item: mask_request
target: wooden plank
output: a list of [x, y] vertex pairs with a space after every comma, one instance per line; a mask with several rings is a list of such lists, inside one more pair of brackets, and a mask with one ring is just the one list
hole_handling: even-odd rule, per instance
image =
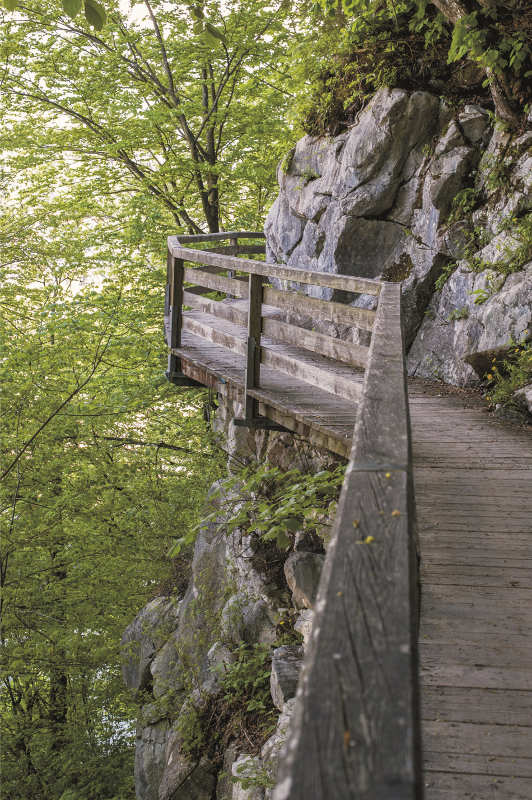
[[190, 293], [187, 289], [183, 294], [183, 303], [187, 306], [210, 314], [238, 325], [247, 326], [247, 312], [237, 307], [232, 303], [221, 301], [217, 301]]
[[264, 293], [264, 302], [269, 305], [298, 314], [307, 314], [321, 320], [327, 320], [331, 322], [356, 326], [369, 331], [373, 329], [376, 312], [367, 309], [355, 307], [331, 301], [327, 301], [310, 297], [300, 292], [282, 291], [265, 286]]
[[227, 328], [216, 327], [200, 318], [193, 317], [185, 312], [183, 316], [183, 329], [212, 343], [220, 345], [240, 355], [246, 356], [247, 349], [244, 334], [238, 335], [227, 331]]
[[[360, 399], [362, 388], [361, 375], [352, 368], [300, 349], [278, 344], [262, 337], [260, 346], [261, 364], [309, 383], [333, 394], [356, 403]], [[211, 342], [221, 345], [242, 354], [246, 352], [246, 342], [244, 329], [225, 322], [217, 322], [216, 318], [205, 314], [184, 313], [183, 318], [184, 329]], [[260, 280], [260, 276], [253, 276]]]
[[[419, 643], [420, 661], [426, 669], [452, 664], [466, 666], [473, 668], [497, 668], [522, 669], [523, 664], [528, 664], [532, 658], [532, 643], [517, 637], [512, 637], [512, 646], [508, 648], [507, 641], [482, 635], [468, 642], [454, 641], [451, 636], [447, 641], [422, 639]], [[532, 682], [532, 674], [524, 680]]]
[[530, 725], [532, 718], [532, 693], [525, 691], [489, 690], [482, 688], [447, 686], [424, 686], [421, 695], [422, 699], [421, 712], [422, 719], [491, 724], [499, 724]]
[[426, 720], [422, 726], [425, 745], [429, 751], [453, 754], [464, 753], [489, 756], [511, 756], [517, 758], [530, 759], [532, 767], [532, 728], [510, 725], [501, 726], [497, 725], [480, 725], [471, 723], [437, 722]]
[[[464, 687], [484, 689], [499, 689], [528, 691], [532, 690], [532, 677], [529, 670], [506, 667], [502, 668], [487, 666], [476, 666], [456, 664], [447, 664], [443, 665], [429, 664], [425, 660], [422, 664], [420, 670], [420, 678], [422, 686], [445, 686]], [[530, 753], [532, 753], [532, 740]]]
[[[465, 751], [461, 753], [446, 753], [435, 751], [427, 750], [423, 751], [425, 758], [424, 763], [425, 773], [444, 770], [448, 772], [517, 777], [532, 777], [532, 758], [520, 758], [516, 756], [482, 755]], [[484, 800], [482, 797], [477, 800]]]
[[269, 318], [263, 318], [262, 331], [272, 338], [291, 344], [296, 345], [331, 358], [356, 366], [365, 367], [367, 364], [369, 348], [304, 329], [300, 327]]
[[247, 297], [248, 290], [246, 283], [238, 279], [225, 277], [221, 275], [214, 274], [195, 268], [185, 268], [184, 273], [184, 278], [187, 282], [200, 285], [210, 289], [239, 297]]
[[182, 235], [170, 237], [179, 244], [196, 243], [218, 241], [235, 238], [240, 239], [252, 238], [250, 239], [264, 239], [265, 235], [263, 231], [252, 232], [246, 231], [221, 231], [223, 232], [211, 233], [207, 233], [188, 235]]
[[421, 564], [421, 580], [434, 585], [444, 585], [478, 587], [512, 587], [532, 589], [532, 566], [528, 568], [522, 566], [519, 570], [504, 566], [469, 564], [459, 564], [451, 565], [434, 563], [423, 558]]
[[301, 422], [290, 414], [270, 405], [260, 402], [258, 409], [260, 416], [264, 416], [285, 427], [304, 439], [306, 441], [317, 447], [328, 450], [344, 458], [347, 458], [351, 447], [351, 438], [343, 442], [316, 429], [307, 424]]
[[[290, 378], [261, 366], [261, 389], [254, 390], [254, 395], [260, 402], [264, 401], [264, 409], [272, 406], [277, 410], [290, 415], [298, 422], [317, 432], [321, 440], [320, 447], [329, 437], [339, 443], [340, 455], [344, 455], [350, 444], [356, 415], [356, 410], [353, 403], [333, 396], [317, 388], [309, 392], [308, 384], [294, 378]], [[225, 393], [237, 391], [243, 394], [245, 361], [243, 356], [218, 345], [210, 343], [184, 330], [182, 345], [176, 353], [185, 363], [193, 364], [195, 371], [194, 377], [199, 380], [198, 374], [203, 371], [206, 386], [208, 376], [211, 376], [219, 390]], [[271, 416], [273, 420], [283, 424], [281, 420]], [[331, 448], [334, 452], [338, 452], [338, 448]]]
[[272, 349], [267, 340], [263, 340], [261, 360], [263, 364], [286, 374], [300, 379], [331, 393], [338, 397], [342, 397], [357, 403], [360, 399], [362, 392], [362, 385], [351, 378], [340, 375], [333, 370], [334, 364], [313, 363], [310, 356], [305, 360], [296, 354], [291, 354], [277, 349]]
[[416, 554], [411, 529], [411, 477], [409, 469], [409, 438], [400, 317], [400, 288], [384, 286], [380, 297], [362, 404], [356, 426], [351, 458], [342, 490], [333, 535], [328, 549], [315, 608], [313, 631], [300, 681], [295, 711], [288, 736], [289, 746], [280, 767], [276, 800], [305, 800], [317, 796], [339, 800], [364, 797], [380, 800], [416, 798], [421, 794], [421, 780], [415, 668], [415, 608]]
[[225, 254], [235, 256], [258, 254], [265, 254], [266, 249], [264, 245], [231, 245], [221, 246], [213, 248], [209, 248], [208, 252], [211, 253]]
[[183, 286], [184, 268], [182, 260], [170, 257], [171, 261], [170, 309], [170, 333], [169, 344], [170, 348], [180, 347], [182, 315], [182, 308]]
[[532, 796], [532, 779], [503, 776], [493, 776], [461, 773], [457, 774], [431, 771], [425, 778], [425, 800], [529, 800]]
[[[177, 238], [170, 236], [168, 240], [168, 246], [174, 256], [194, 263], [215, 265], [224, 269], [242, 271], [251, 274], [261, 275], [266, 278], [274, 277], [280, 280], [286, 280], [319, 286], [323, 286], [348, 292], [378, 295], [382, 286], [382, 282], [375, 280], [315, 271], [276, 265], [272, 264], [202, 251], [182, 247]], [[237, 234], [238, 238], [243, 238], [241, 234]]]

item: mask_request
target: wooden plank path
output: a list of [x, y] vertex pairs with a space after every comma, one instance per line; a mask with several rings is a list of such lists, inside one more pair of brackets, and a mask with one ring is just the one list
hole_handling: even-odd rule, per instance
[[532, 796], [532, 431], [498, 422], [477, 403], [465, 404], [460, 395], [442, 394], [421, 382], [410, 381], [410, 400], [415, 488], [421, 559], [421, 610], [419, 644], [425, 800], [530, 800]]

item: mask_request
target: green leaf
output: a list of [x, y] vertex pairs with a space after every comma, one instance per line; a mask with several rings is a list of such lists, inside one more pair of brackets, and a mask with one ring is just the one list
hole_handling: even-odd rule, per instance
[[81, 10], [82, 6], [82, 0], [62, 0], [62, 6], [65, 12], [70, 18], [74, 18], [78, 15]]
[[2, 4], [6, 9], [10, 11], [14, 11], [16, 8], [18, 4], [18, 0], [3, 0]]
[[106, 13], [104, 8], [94, 0], [85, 0], [85, 16], [88, 23], [98, 31], [102, 29], [106, 21]]
[[191, 14], [196, 20], [200, 20], [204, 18], [204, 14], [202, 9], [201, 7], [196, 5], [197, 6], [190, 6], [189, 10]]
[[212, 39], [220, 41], [225, 43], [225, 38], [222, 32], [210, 22], [206, 20], [205, 25], [205, 34], [208, 39], [212, 40]]

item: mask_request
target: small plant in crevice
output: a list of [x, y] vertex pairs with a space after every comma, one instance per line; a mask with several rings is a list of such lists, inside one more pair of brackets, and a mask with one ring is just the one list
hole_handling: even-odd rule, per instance
[[467, 187], [457, 193], [453, 199], [450, 213], [448, 219], [448, 224], [450, 224], [466, 218], [470, 215], [479, 203], [480, 192], [473, 187]]
[[448, 322], [453, 322], [463, 320], [468, 318], [469, 314], [469, 310], [467, 306], [464, 306], [459, 308], [453, 309], [448, 316], [447, 319]]
[[[514, 392], [532, 382], [532, 345], [530, 341], [516, 342], [510, 338], [509, 348], [506, 358], [502, 360], [493, 359], [490, 371], [484, 376], [488, 384], [487, 398], [490, 404], [494, 406], [500, 404], [505, 406], [515, 404]], [[525, 330], [524, 335], [529, 334]]]
[[[304, 473], [297, 469], [284, 471], [267, 463], [247, 467], [224, 483], [224, 494], [234, 487], [234, 500], [224, 508], [223, 528], [229, 535], [238, 529], [248, 534], [255, 533], [264, 542], [274, 542], [279, 550], [286, 551], [292, 543], [296, 532], [323, 535], [323, 529], [331, 526], [345, 470], [345, 466], [339, 466], [332, 470], [322, 470], [313, 475]], [[206, 521], [217, 522], [220, 513], [216, 511], [207, 517]]]
[[441, 291], [451, 276], [456, 270], [458, 268], [458, 264], [455, 260], [445, 265], [442, 270], [436, 281], [434, 286], [436, 291]]
[[245, 791], [256, 788], [273, 789], [275, 785], [275, 782], [270, 771], [266, 765], [255, 763], [251, 762], [244, 762], [236, 768], [237, 775], [233, 775], [231, 778], [232, 783], [237, 784]]
[[177, 721], [181, 751], [192, 760], [198, 760], [203, 756], [207, 756], [221, 767], [223, 756], [229, 743], [235, 743], [247, 752], [258, 753], [262, 745], [274, 730], [277, 718], [277, 713], [272, 701], [270, 687], [271, 651], [269, 646], [257, 643], [253, 645], [243, 643], [233, 652], [234, 662], [216, 667], [219, 679], [219, 691], [215, 694], [203, 694], [194, 705], [190, 704], [182, 709]]

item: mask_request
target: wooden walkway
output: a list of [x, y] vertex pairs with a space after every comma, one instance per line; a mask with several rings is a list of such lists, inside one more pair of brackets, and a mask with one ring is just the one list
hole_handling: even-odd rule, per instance
[[415, 489], [421, 556], [421, 616], [419, 646], [420, 656], [422, 737], [426, 800], [530, 800], [532, 796], [532, 431], [497, 422], [476, 402], [464, 403], [459, 394], [438, 396], [438, 390], [411, 380], [409, 393], [412, 431]]
[[[302, 673], [286, 751], [280, 767], [274, 800], [503, 800], [532, 800], [532, 431], [494, 421], [476, 397], [422, 381], [409, 380], [407, 401], [401, 322], [401, 292], [398, 284], [301, 270], [236, 257], [263, 253], [263, 245], [249, 244], [259, 233], [238, 232], [169, 238], [165, 325], [169, 356], [167, 377], [179, 386], [203, 384], [242, 402], [242, 413], [233, 423], [253, 428], [281, 426], [349, 459], [315, 607], [313, 632]], [[301, 284], [376, 296], [376, 311], [308, 296], [299, 290]], [[369, 348], [315, 330], [317, 320], [339, 326], [355, 326], [372, 334]], [[420, 555], [419, 672], [416, 659], [418, 574], [414, 519], [416, 510]], [[211, 251], [184, 248], [206, 242]]]

